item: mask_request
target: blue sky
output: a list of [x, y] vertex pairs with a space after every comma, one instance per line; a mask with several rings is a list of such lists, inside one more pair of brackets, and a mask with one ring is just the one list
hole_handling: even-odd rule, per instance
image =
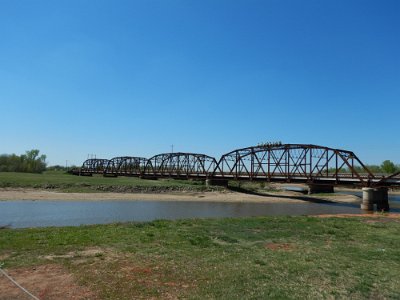
[[62, 1], [0, 0], [0, 100], [1, 104], [0, 133], [0, 153], [22, 153], [35, 147], [47, 155], [49, 164], [80, 164], [90, 153], [105, 158], [123, 155], [150, 157], [155, 154], [170, 151], [173, 143], [175, 151], [206, 153], [217, 157], [234, 149], [268, 141], [281, 141], [285, 143], [310, 143], [352, 150], [366, 163], [380, 163], [386, 158], [400, 164], [399, 114], [400, 109], [400, 1], [337, 0], [333, 1], [305, 0], [224, 1], [220, 0], [106, 1], [96, 0]]

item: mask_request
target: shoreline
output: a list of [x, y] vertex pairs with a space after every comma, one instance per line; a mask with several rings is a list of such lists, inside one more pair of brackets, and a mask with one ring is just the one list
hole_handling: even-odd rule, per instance
[[339, 194], [326, 196], [322, 195], [306, 195], [296, 192], [286, 191], [261, 194], [253, 194], [241, 193], [230, 191], [206, 192], [179, 192], [157, 193], [123, 193], [109, 192], [87, 193], [69, 193], [39, 189], [21, 188], [0, 188], [0, 201], [15, 201], [19, 200], [46, 201], [172, 201], [217, 202], [238, 202], [261, 203], [305, 203], [322, 201], [344, 203], [361, 203], [361, 198], [351, 195], [343, 195]]

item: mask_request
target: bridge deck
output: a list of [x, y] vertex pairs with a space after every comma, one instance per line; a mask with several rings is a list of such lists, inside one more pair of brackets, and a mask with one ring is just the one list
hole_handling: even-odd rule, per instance
[[[82, 175], [96, 174], [103, 174], [107, 176], [125, 176], [158, 179], [167, 178], [180, 179], [184, 180], [189, 179], [199, 179], [204, 180], [208, 179], [219, 180], [232, 180], [266, 182], [291, 183], [310, 183], [317, 184], [340, 185], [355, 185], [366, 186], [366, 184], [371, 185], [377, 184], [387, 177], [383, 176], [375, 176], [374, 178], [370, 178], [367, 174], [363, 174], [359, 177], [352, 176], [351, 174], [340, 174], [336, 177], [327, 177], [315, 175], [316, 176], [306, 176], [280, 173], [267, 176], [263, 174], [254, 174], [250, 177], [245, 174], [240, 174], [234, 175], [230, 174], [218, 173], [213, 174], [211, 173], [195, 173], [173, 172], [163, 171], [165, 172], [156, 172], [149, 174], [140, 173], [120, 172], [109, 173], [97, 172], [81, 171]], [[386, 180], [384, 186], [400, 186], [400, 177], [394, 177]]]

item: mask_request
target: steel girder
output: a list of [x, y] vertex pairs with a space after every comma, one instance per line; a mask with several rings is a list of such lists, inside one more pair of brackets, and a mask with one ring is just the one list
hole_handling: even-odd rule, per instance
[[115, 157], [108, 161], [108, 163], [104, 171], [104, 175], [123, 176], [141, 176], [147, 163], [147, 159], [142, 157], [122, 156], [124, 157]]
[[82, 165], [81, 170], [80, 168], [80, 173], [88, 174], [92, 174], [94, 173], [99, 174], [103, 174], [104, 171], [109, 161], [108, 159], [99, 159], [95, 158], [97, 159], [87, 159]]
[[375, 178], [370, 171], [358, 158], [353, 152], [349, 151], [308, 144], [271, 144], [244, 148], [235, 150], [222, 156], [217, 165], [213, 173], [213, 177], [238, 179], [247, 178], [251, 180], [260, 179], [265, 179], [269, 181], [296, 182], [307, 182], [311, 183], [317, 181], [323, 183], [335, 184], [344, 183], [348, 180], [357, 182], [363, 186], [370, 186], [370, 180]]
[[212, 157], [202, 154], [176, 152], [178, 153], [165, 153], [156, 155], [149, 159], [146, 166], [144, 174], [147, 176], [151, 176], [188, 177], [207, 177], [212, 174], [216, 166], [216, 159]]
[[400, 181], [400, 172], [397, 172], [388, 176], [381, 176], [380, 180], [377, 182], [372, 185], [379, 187], [384, 186], [386, 187], [388, 186], [395, 185], [393, 186], [399, 185]]

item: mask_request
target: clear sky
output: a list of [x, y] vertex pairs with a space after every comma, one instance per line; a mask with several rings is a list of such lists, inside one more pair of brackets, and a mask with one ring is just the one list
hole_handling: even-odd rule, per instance
[[22, 153], [35, 147], [47, 155], [49, 164], [81, 164], [91, 153], [103, 158], [126, 155], [150, 157], [155, 154], [171, 151], [172, 143], [175, 151], [204, 153], [217, 157], [234, 149], [269, 141], [281, 141], [285, 143], [310, 143], [352, 150], [366, 163], [380, 163], [386, 158], [400, 164], [399, 116], [400, 111], [400, 0], [373, 1], [365, 0], [180, 0], [126, 0], [48, 0], [0, 0], [0, 153]]

